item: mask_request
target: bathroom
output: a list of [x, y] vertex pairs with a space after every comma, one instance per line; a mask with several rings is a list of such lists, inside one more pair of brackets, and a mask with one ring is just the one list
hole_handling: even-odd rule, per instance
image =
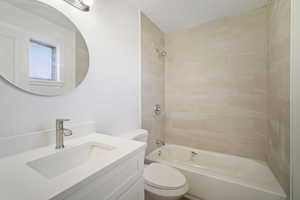
[[0, 200], [79, 200], [180, 200], [300, 200], [299, 158], [299, 137], [300, 103], [300, 71], [297, 67], [300, 63], [300, 3], [295, 0], [193, 0], [183, 1], [109, 0], [0, 0], [0, 93]]

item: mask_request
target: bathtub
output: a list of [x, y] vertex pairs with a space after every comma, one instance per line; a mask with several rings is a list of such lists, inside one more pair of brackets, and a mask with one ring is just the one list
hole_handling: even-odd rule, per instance
[[265, 162], [224, 154], [189, 148], [181, 146], [168, 144], [150, 153], [146, 158], [146, 162], [159, 162], [179, 169], [186, 177], [188, 181], [190, 189], [187, 195], [190, 199], [201, 200], [285, 200], [286, 196], [283, 190]]

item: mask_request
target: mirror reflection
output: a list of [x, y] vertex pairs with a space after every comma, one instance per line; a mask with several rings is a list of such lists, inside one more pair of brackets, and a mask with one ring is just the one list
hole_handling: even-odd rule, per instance
[[14, 85], [24, 90], [37, 95], [54, 96], [61, 95], [77, 87], [84, 79], [88, 71], [89, 61], [89, 55], [86, 43], [83, 37], [73, 23], [61, 13], [55, 9], [49, 6], [35, 0], [0, 0], [0, 75]]

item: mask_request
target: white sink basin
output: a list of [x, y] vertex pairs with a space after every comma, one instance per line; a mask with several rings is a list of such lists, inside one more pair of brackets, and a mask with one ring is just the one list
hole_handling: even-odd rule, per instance
[[99, 143], [90, 142], [72, 148], [66, 149], [46, 157], [41, 158], [27, 163], [28, 167], [29, 166], [47, 178], [50, 179], [65, 173], [68, 171], [86, 163], [93, 160], [99, 160], [105, 154], [111, 151], [116, 148], [111, 146]]

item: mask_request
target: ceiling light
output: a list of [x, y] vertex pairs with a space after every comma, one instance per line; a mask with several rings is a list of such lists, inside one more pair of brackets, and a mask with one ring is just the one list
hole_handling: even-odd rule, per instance
[[93, 5], [94, 1], [95, 0], [64, 0], [64, 1], [77, 8], [83, 11], [89, 11], [91, 6]]

